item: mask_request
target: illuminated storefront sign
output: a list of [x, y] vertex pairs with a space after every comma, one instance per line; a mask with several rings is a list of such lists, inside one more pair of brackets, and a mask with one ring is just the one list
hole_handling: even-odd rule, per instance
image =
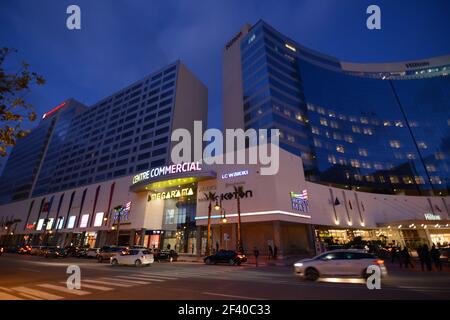
[[135, 184], [155, 177], [173, 174], [180, 173], [192, 172], [197, 171], [201, 171], [201, 167], [199, 162], [190, 162], [192, 163], [175, 164], [167, 166], [163, 166], [151, 169], [134, 176], [132, 184]]
[[27, 230], [34, 229], [36, 223], [31, 223], [33, 224], [26, 224], [26, 227], [25, 227]]
[[[229, 192], [221, 193], [221, 194], [217, 196], [217, 200], [236, 200], [238, 197], [238, 192], [234, 191], [235, 192]], [[240, 196], [241, 199], [245, 198], [249, 198], [253, 197], [253, 191], [251, 190], [243, 190], [243, 192]], [[204, 193], [203, 197], [202, 197], [197, 200], [201, 202], [204, 201], [209, 201], [207, 194]]]
[[244, 171], [239, 171], [233, 172], [222, 174], [222, 179], [227, 179], [237, 177], [246, 176], [250, 173], [249, 172], [248, 170], [242, 170]]
[[441, 220], [441, 216], [439, 215], [435, 215], [431, 213], [425, 213], [424, 216], [426, 220]]
[[291, 203], [292, 209], [297, 211], [304, 212], [308, 212], [309, 210], [308, 198], [307, 193], [307, 189], [303, 190], [301, 194], [297, 194], [293, 192], [290, 192]]
[[131, 208], [131, 206], [132, 202], [130, 201], [126, 203], [122, 206], [119, 206], [120, 210], [114, 209], [114, 213], [113, 217], [114, 221], [118, 221], [120, 215], [120, 219], [121, 221], [125, 221], [129, 220], [129, 215]]
[[190, 196], [194, 195], [194, 192], [192, 188], [182, 188], [180, 189], [176, 189], [164, 192], [162, 192], [154, 193], [150, 195], [149, 194], [148, 201], [155, 200], [165, 200], [169, 199], [185, 197], [186, 196]]

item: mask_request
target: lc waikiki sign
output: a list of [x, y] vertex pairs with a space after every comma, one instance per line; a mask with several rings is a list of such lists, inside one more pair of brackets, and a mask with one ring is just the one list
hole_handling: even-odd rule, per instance
[[155, 177], [173, 174], [180, 173], [192, 172], [197, 171], [201, 171], [201, 167], [199, 162], [191, 162], [189, 163], [175, 164], [167, 166], [163, 166], [151, 169], [134, 176], [132, 184], [135, 184]]

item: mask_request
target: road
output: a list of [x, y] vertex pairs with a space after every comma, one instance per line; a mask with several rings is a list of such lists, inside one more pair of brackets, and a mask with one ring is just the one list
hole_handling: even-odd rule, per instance
[[[450, 299], [450, 272], [431, 272], [392, 270], [387, 278], [382, 278], [382, 288], [378, 290], [369, 290], [361, 279], [323, 279], [318, 282], [303, 281], [295, 277], [291, 267], [273, 266], [256, 267], [252, 265], [238, 266], [216, 265], [210, 266], [195, 262], [155, 263], [148, 267], [139, 268], [122, 266], [114, 267], [106, 263], [100, 264], [93, 260], [72, 258], [56, 259], [14, 254], [4, 254], [0, 259], [0, 300], [53, 300], [70, 299], [107, 300], [111, 299], [154, 300], [185, 300], [236, 299], [240, 300], [317, 299]], [[78, 265], [81, 270], [81, 290], [69, 290], [66, 286], [67, 275], [66, 270], [69, 265]]]

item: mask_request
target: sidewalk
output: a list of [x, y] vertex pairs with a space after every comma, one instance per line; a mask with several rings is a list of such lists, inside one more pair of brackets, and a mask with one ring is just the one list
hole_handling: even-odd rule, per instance
[[[274, 258], [269, 259], [268, 256], [258, 256], [258, 266], [291, 266], [298, 260], [307, 258], [310, 256], [302, 255], [297, 255], [295, 256], [291, 256], [277, 257], [277, 259], [272, 259]], [[194, 262], [203, 263], [204, 256], [186, 255], [182, 254], [178, 256], [177, 261], [182, 262]], [[247, 256], [247, 260], [246, 265], [256, 265], [255, 258], [252, 254], [251, 256]]]

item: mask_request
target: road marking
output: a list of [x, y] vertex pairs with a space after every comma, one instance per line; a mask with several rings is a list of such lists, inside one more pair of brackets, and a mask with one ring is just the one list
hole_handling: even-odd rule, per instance
[[224, 297], [241, 299], [254, 300], [269, 300], [266, 298], [248, 297], [244, 296], [234, 295], [223, 294], [207, 292], [202, 292], [202, 294], [209, 295], [220, 296]]
[[159, 282], [163, 282], [167, 280], [168, 279], [159, 279], [154, 277], [142, 276], [116, 276], [119, 278], [129, 279], [134, 280], [132, 279], [141, 280], [147, 280]]
[[46, 288], [51, 289], [56, 291], [60, 291], [66, 293], [77, 295], [85, 295], [90, 294], [90, 292], [76, 289], [68, 289], [67, 287], [54, 285], [50, 284], [38, 284], [37, 286]]
[[171, 280], [175, 280], [179, 279], [178, 277], [174, 277], [168, 276], [157, 274], [152, 273], [150, 274], [134, 274], [138, 277], [157, 277], [162, 279]]
[[[109, 291], [114, 289], [112, 288], [106, 287], [89, 284], [86, 284], [82, 283], [81, 286], [82, 288], [97, 289], [95, 290], [105, 291]], [[60, 282], [61, 284], [65, 284], [67, 282]]]
[[23, 293], [33, 295], [37, 297], [49, 300], [58, 300], [63, 298], [64, 297], [60, 296], [45, 292], [45, 291], [38, 290], [25, 287], [14, 287], [13, 290]]
[[20, 270], [34, 272], [39, 273], [42, 271], [33, 269], [25, 268], [20, 268]]
[[[142, 284], [146, 284], [151, 282], [149, 281], [147, 281], [149, 279], [138, 279], [136, 277], [126, 276], [117, 276], [114, 278], [121, 278], [116, 280], [129, 282], [131, 283]], [[146, 281], [140, 281], [142, 280], [146, 280]], [[133, 280], [133, 279], [137, 279], [137, 280]], [[163, 281], [162, 279], [161, 281]], [[128, 280], [129, 279], [131, 280]]]
[[19, 293], [20, 296], [23, 296], [29, 299], [34, 300], [43, 300], [42, 298], [36, 297], [26, 293]]
[[114, 286], [123, 287], [131, 287], [133, 286], [129, 284], [119, 283], [112, 283], [104, 281], [94, 280], [82, 280], [83, 284], [85, 282], [101, 284]]
[[23, 299], [13, 295], [11, 295], [7, 293], [0, 292], [0, 300], [23, 300]]
[[139, 281], [135, 281], [123, 279], [119, 279], [110, 277], [103, 277], [100, 279], [103, 279], [113, 281], [119, 281], [127, 283], [140, 284], [142, 284], [140, 285], [151, 283], [149, 282]]

